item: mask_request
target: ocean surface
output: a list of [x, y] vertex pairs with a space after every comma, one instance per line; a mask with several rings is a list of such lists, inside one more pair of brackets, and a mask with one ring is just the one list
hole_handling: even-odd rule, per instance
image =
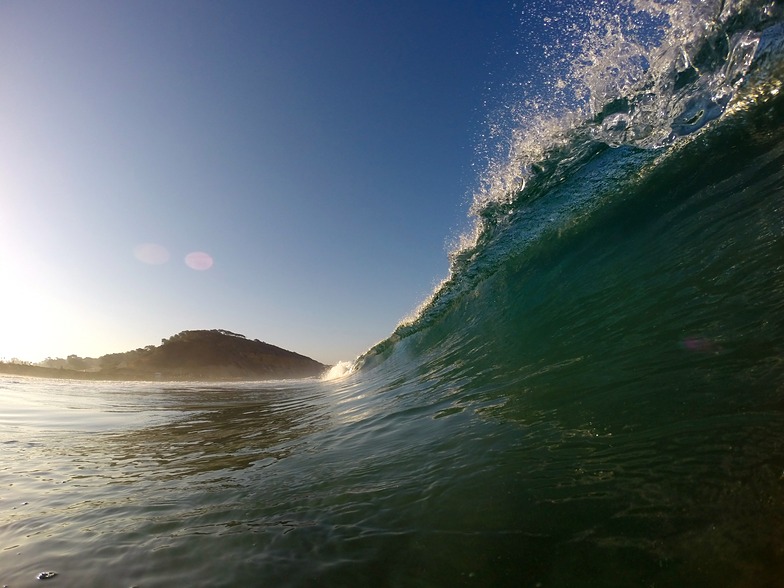
[[334, 370], [329, 379], [215, 384], [72, 382], [0, 376], [0, 587], [39, 586], [38, 574], [52, 572], [51, 586], [300, 586], [728, 587], [784, 586], [784, 92], [784, 9], [780, 2], [636, 2], [607, 14], [595, 8], [582, 13], [580, 42], [567, 43], [537, 92], [517, 102], [501, 153], [490, 156], [471, 210], [473, 226], [451, 253], [451, 273], [421, 308], [363, 356]]

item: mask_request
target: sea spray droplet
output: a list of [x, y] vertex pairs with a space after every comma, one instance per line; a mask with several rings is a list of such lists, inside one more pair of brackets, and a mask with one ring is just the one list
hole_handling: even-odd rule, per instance
[[44, 580], [53, 578], [58, 575], [57, 574], [56, 572], [52, 571], [48, 571], [46, 572], [42, 572], [40, 573], [35, 577], [39, 580]]

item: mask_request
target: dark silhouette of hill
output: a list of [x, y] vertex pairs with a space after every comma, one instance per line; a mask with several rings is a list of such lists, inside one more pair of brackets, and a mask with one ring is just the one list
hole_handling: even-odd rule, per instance
[[104, 355], [99, 358], [83, 358], [73, 355], [65, 359], [48, 359], [37, 366], [13, 364], [0, 364], [0, 372], [47, 377], [123, 380], [242, 380], [303, 378], [321, 375], [329, 367], [307, 357], [258, 340], [249, 340], [243, 335], [224, 330], [194, 330], [182, 332], [162, 341], [160, 346], [151, 345], [127, 352]]
[[197, 330], [182, 332], [162, 341], [162, 345], [155, 347], [140, 355], [128, 365], [130, 369], [147, 373], [159, 373], [164, 376], [179, 377], [187, 375], [198, 378], [293, 378], [314, 376], [322, 373], [328, 367], [310, 358], [258, 340], [250, 340], [241, 335], [222, 330]]

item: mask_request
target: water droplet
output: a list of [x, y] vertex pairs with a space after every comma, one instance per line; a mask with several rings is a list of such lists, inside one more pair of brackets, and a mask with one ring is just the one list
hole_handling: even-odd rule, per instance
[[56, 572], [52, 571], [48, 571], [44, 572], [41, 572], [35, 577], [39, 580], [44, 580], [53, 578], [58, 575], [57, 574]]

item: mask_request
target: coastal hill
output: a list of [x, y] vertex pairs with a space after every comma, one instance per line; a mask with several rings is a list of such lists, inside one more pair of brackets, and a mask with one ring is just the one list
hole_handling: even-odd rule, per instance
[[329, 367], [310, 358], [258, 340], [249, 340], [245, 336], [224, 330], [193, 330], [182, 332], [162, 341], [160, 346], [152, 345], [123, 353], [108, 354], [98, 358], [83, 358], [73, 355], [65, 359], [47, 359], [37, 365], [0, 364], [0, 372], [34, 376], [88, 379], [133, 380], [195, 380], [206, 381], [304, 378], [321, 375]]

